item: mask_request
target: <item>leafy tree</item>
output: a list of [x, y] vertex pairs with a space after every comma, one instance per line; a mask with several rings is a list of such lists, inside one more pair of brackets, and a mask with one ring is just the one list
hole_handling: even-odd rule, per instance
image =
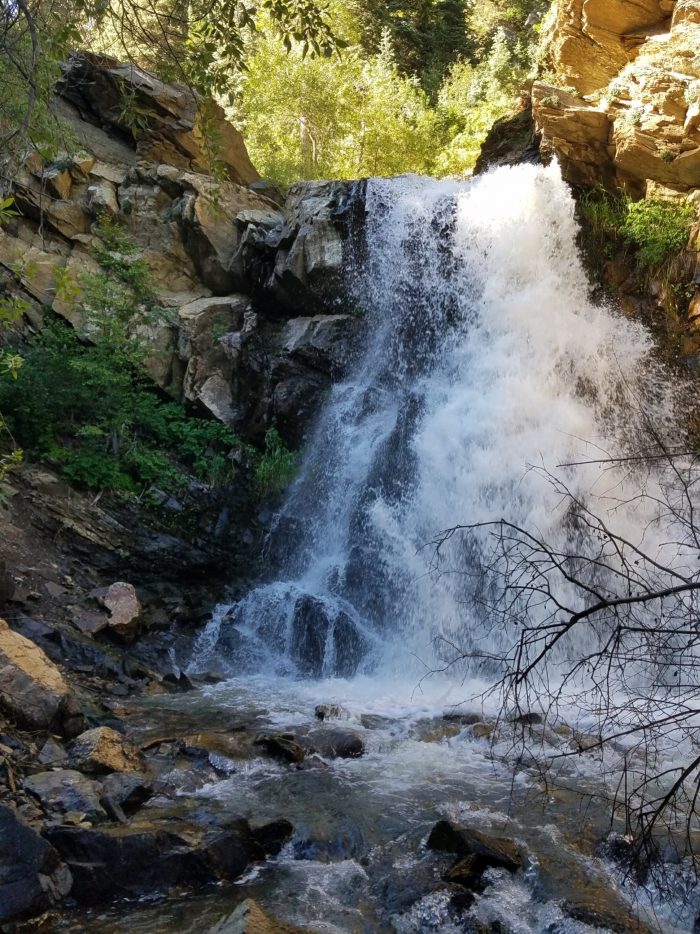
[[358, 48], [347, 49], [340, 61], [320, 58], [310, 61], [303, 58], [303, 49], [293, 48], [288, 55], [275, 35], [265, 31], [256, 44], [235, 113], [241, 124], [251, 156], [262, 172], [285, 184], [300, 178], [344, 178], [430, 170], [435, 141], [436, 117], [416, 80], [400, 75], [387, 33], [379, 54], [365, 59]]

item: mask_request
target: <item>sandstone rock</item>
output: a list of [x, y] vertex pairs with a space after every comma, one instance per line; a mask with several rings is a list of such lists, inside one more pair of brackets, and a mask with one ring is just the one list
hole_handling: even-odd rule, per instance
[[303, 934], [307, 930], [281, 922], [271, 917], [252, 899], [245, 899], [232, 914], [224, 918], [208, 929], [207, 934]]
[[20, 817], [14, 809], [4, 804], [0, 804], [0, 924], [24, 919], [42, 913], [68, 894], [72, 885], [72, 876], [67, 867], [62, 863], [56, 850]]
[[87, 192], [88, 198], [88, 206], [93, 213], [98, 216], [106, 213], [113, 216], [119, 214], [119, 206], [115, 186], [110, 180], [103, 178], [99, 178], [88, 186]]
[[99, 774], [109, 772], [144, 772], [147, 764], [138, 750], [117, 731], [109, 727], [97, 727], [80, 734], [74, 741], [70, 749], [70, 758], [75, 767], [87, 772]]
[[66, 681], [58, 668], [36, 644], [9, 629], [6, 621], [0, 620], [0, 710], [19, 725], [29, 729], [54, 729], [73, 736], [82, 726], [82, 718]]
[[429, 849], [448, 852], [463, 856], [476, 856], [486, 861], [487, 865], [506, 869], [513, 872], [523, 867], [524, 861], [519, 846], [511, 839], [491, 836], [475, 829], [453, 824], [443, 819], [434, 826], [428, 838], [427, 845]]
[[110, 613], [108, 624], [110, 632], [130, 642], [137, 635], [141, 614], [141, 607], [134, 586], [126, 582], [116, 582], [105, 588], [99, 588], [91, 592], [91, 596], [98, 600]]
[[34, 774], [24, 780], [24, 788], [40, 801], [45, 810], [49, 812], [55, 811], [62, 815], [71, 812], [83, 814], [90, 821], [106, 819], [107, 815], [100, 802], [102, 788], [99, 783], [87, 778], [78, 771], [70, 769], [62, 769]]
[[[149, 161], [202, 171], [210, 168], [206, 148], [202, 143], [202, 119], [197, 96], [185, 87], [165, 84], [147, 72], [132, 64], [121, 63], [106, 56], [82, 52], [73, 56], [65, 67], [61, 91], [62, 95], [85, 112], [94, 114], [96, 124], [110, 122], [115, 128], [132, 135], [124, 102], [125, 92], [133, 95], [135, 105], [147, 114], [147, 127], [137, 130], [136, 148], [138, 156]], [[222, 108], [210, 101], [208, 119], [215, 122], [214, 134], [220, 138], [220, 150], [217, 154], [231, 180], [246, 185], [260, 178], [249, 160], [241, 135], [225, 119]]]

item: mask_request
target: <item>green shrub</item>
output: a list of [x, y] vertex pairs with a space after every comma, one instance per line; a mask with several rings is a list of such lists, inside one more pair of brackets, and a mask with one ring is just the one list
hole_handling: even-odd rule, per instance
[[265, 438], [265, 450], [255, 466], [255, 476], [259, 493], [263, 497], [280, 492], [291, 483], [296, 471], [296, 455], [286, 447], [278, 432], [274, 427], [267, 431]]
[[649, 199], [627, 204], [627, 213], [621, 228], [621, 233], [625, 240], [636, 248], [638, 261], [645, 268], [656, 269], [686, 246], [694, 217], [694, 211], [689, 204], [667, 202]]

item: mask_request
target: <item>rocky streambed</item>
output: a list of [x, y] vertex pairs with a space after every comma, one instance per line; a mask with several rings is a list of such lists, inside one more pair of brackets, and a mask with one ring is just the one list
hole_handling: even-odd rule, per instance
[[[32, 734], [14, 732], [0, 737], [6, 772], [12, 770], [16, 811], [2, 804], [0, 900], [7, 926], [15, 909], [20, 916], [50, 909], [41, 922], [41, 930], [116, 932], [122, 930], [152, 932], [285, 930], [285, 924], [316, 931], [543, 931], [577, 934], [593, 930], [636, 931], [692, 929], [692, 903], [657, 898], [626, 880], [624, 839], [610, 834], [609, 816], [596, 775], [601, 757], [618, 754], [562, 724], [543, 725], [536, 716], [500, 722], [476, 704], [455, 706], [455, 692], [444, 685], [417, 700], [404, 685], [385, 685], [380, 695], [370, 682], [287, 682], [247, 677], [176, 694], [111, 699], [105, 722], [71, 739], [52, 737], [40, 744]], [[681, 865], [673, 867], [677, 892], [689, 884]]]

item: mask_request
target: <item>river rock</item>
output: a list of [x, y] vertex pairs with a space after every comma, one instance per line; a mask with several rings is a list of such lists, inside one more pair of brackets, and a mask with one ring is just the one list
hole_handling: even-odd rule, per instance
[[133, 641], [138, 631], [141, 614], [141, 606], [135, 588], [128, 582], [116, 582], [105, 588], [97, 588], [91, 592], [91, 596], [109, 611], [108, 628], [111, 633], [126, 641]]
[[76, 702], [60, 670], [47, 656], [44, 651], [27, 638], [11, 630], [4, 620], [0, 620], [0, 710], [20, 726], [33, 730], [40, 729], [54, 729], [66, 735], [73, 735], [81, 729], [83, 719]]
[[100, 802], [103, 787], [97, 782], [86, 777], [79, 772], [71, 769], [60, 769], [34, 774], [24, 780], [24, 788], [32, 795], [38, 799], [47, 812], [57, 811], [62, 814], [73, 812], [83, 814], [90, 821], [105, 819], [107, 815]]
[[270, 755], [292, 764], [299, 764], [304, 760], [305, 752], [303, 745], [298, 741], [294, 734], [288, 733], [282, 734], [262, 734], [256, 738], [255, 744], [263, 747]]
[[304, 929], [278, 921], [270, 916], [252, 899], [245, 899], [232, 914], [224, 918], [208, 929], [207, 934], [303, 934], [309, 930]]
[[308, 735], [308, 741], [313, 751], [328, 759], [343, 758], [359, 758], [365, 753], [364, 743], [360, 735], [354, 731], [338, 727], [315, 730]]
[[97, 727], [80, 734], [74, 741], [70, 749], [70, 757], [72, 765], [86, 772], [97, 774], [111, 772], [135, 772], [140, 773], [146, 770], [145, 760], [136, 747], [115, 730], [109, 727]]
[[15, 809], [0, 803], [0, 924], [31, 917], [45, 911], [70, 892], [73, 880], [69, 869], [62, 863], [56, 850], [19, 816]]
[[178, 884], [191, 887], [219, 881], [232, 881], [243, 874], [252, 860], [258, 858], [258, 849], [246, 828], [223, 831], [209, 831], [196, 835], [199, 839], [192, 839], [193, 833], [182, 833], [145, 825], [99, 829], [60, 827], [46, 829], [46, 836], [63, 857], [71, 869], [74, 879], [73, 897], [81, 904], [95, 905], [118, 898], [132, 898], [169, 890]]
[[144, 774], [137, 772], [115, 772], [105, 776], [102, 782], [103, 788], [103, 799], [122, 809], [125, 814], [131, 814], [140, 808], [153, 794], [153, 788], [149, 778]]
[[324, 672], [328, 639], [334, 643], [333, 673], [339, 677], [351, 677], [356, 671], [367, 649], [367, 642], [352, 619], [341, 609], [305, 593], [296, 602], [292, 619], [290, 655], [297, 662], [300, 672], [310, 677], [320, 677]]
[[322, 721], [335, 719], [340, 720], [345, 720], [349, 719], [350, 715], [348, 711], [340, 705], [332, 704], [320, 704], [315, 707], [314, 713], [316, 718]]
[[513, 873], [524, 866], [524, 860], [519, 847], [514, 841], [508, 838], [491, 836], [475, 829], [452, 823], [446, 820], [441, 820], [433, 828], [426, 843], [429, 849], [453, 853], [464, 857], [475, 856], [486, 862], [483, 868], [487, 866], [503, 868]]
[[294, 829], [290, 821], [283, 819], [279, 819], [256, 828], [252, 828], [252, 836], [255, 841], [262, 849], [266, 856], [274, 856], [278, 855], [284, 845], [291, 836]]

